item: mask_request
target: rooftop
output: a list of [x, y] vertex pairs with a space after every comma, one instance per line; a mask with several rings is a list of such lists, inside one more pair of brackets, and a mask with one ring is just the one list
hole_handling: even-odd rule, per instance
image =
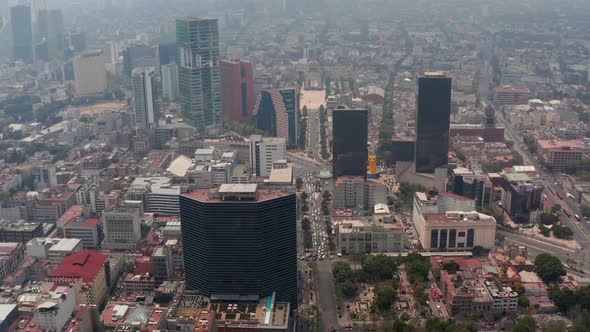
[[499, 91], [500, 93], [504, 92], [523, 93], [529, 94], [530, 92], [530, 90], [528, 88], [524, 87], [518, 87], [507, 85], [508, 86], [497, 87], [496, 90], [497, 94]]
[[91, 250], [85, 250], [66, 256], [59, 266], [52, 272], [51, 277], [80, 277], [85, 283], [89, 283], [93, 282], [98, 273], [104, 268], [104, 264], [108, 261], [108, 256]]
[[41, 227], [41, 223], [31, 222], [26, 222], [23, 220], [14, 220], [0, 219], [0, 231], [25, 232], [30, 232], [35, 230], [36, 228]]
[[540, 148], [544, 150], [589, 150], [582, 140], [537, 140], [537, 143]]
[[449, 211], [443, 214], [424, 214], [423, 216], [426, 222], [431, 223], [452, 223], [450, 222], [459, 223], [496, 223], [495, 219], [491, 216], [476, 212], [476, 211], [467, 212], [455, 211]]
[[51, 251], [63, 251], [70, 252], [80, 245], [81, 241], [82, 240], [78, 239], [73, 238], [69, 239], [63, 238], [65, 239], [61, 239], [48, 250]]

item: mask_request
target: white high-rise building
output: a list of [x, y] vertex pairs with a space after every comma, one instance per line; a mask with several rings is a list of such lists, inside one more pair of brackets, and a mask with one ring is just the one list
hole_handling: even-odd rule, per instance
[[162, 78], [162, 90], [163, 96], [167, 98], [171, 101], [176, 101], [178, 97], [179, 93], [178, 76], [178, 68], [175, 63], [172, 63], [161, 66]]
[[132, 73], [133, 89], [134, 98], [133, 101], [133, 105], [135, 116], [136, 128], [156, 128], [159, 115], [159, 111], [157, 93], [157, 78], [155, 70], [153, 67], [146, 67], [144, 68], [135, 68]]
[[135, 249], [141, 237], [140, 216], [139, 209], [131, 208], [117, 208], [110, 211], [103, 211], [102, 215], [104, 239], [102, 245], [103, 249]]
[[95, 51], [90, 51], [77, 54], [74, 60], [74, 79], [76, 94], [80, 96], [100, 94], [104, 93], [107, 88], [107, 78], [105, 65], [106, 63], [106, 59], [102, 51], [97, 50]]
[[263, 137], [259, 135], [252, 135], [250, 138], [250, 161], [251, 173], [263, 177], [269, 177], [272, 169], [274, 161], [287, 159], [286, 138], [270, 137]]

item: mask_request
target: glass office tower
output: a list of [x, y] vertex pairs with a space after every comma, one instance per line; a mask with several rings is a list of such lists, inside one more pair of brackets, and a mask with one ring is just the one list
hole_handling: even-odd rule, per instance
[[368, 110], [363, 110], [349, 109], [342, 107], [333, 110], [333, 145], [332, 149], [333, 155], [333, 175], [335, 178], [343, 176], [362, 176], [366, 178], [367, 173], [368, 155]]

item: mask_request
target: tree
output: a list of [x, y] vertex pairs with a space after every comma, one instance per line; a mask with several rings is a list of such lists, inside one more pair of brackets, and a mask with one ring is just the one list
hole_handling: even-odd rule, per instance
[[297, 190], [301, 190], [301, 189], [303, 185], [303, 181], [301, 177], [297, 177], [296, 182], [296, 188]]
[[542, 225], [552, 225], [556, 224], [559, 220], [559, 218], [555, 215], [551, 214], [543, 213], [539, 215], [539, 219]]
[[382, 314], [390, 310], [393, 305], [397, 299], [397, 292], [391, 284], [386, 284], [382, 286], [377, 288], [375, 292], [375, 296], [373, 300], [372, 307], [372, 311]]
[[350, 280], [346, 280], [341, 284], [339, 285], [339, 289], [342, 294], [343, 295], [348, 298], [351, 298], [357, 295], [359, 289], [358, 284], [354, 283]]
[[329, 191], [327, 190], [325, 190], [323, 194], [323, 197], [324, 201], [329, 201], [331, 199], [331, 195]]
[[546, 237], [549, 237], [551, 232], [551, 229], [543, 226], [541, 226], [540, 229], [541, 234]]
[[529, 316], [525, 316], [525, 317], [519, 320], [517, 324], [513, 327], [512, 331], [515, 332], [534, 332], [537, 324], [536, 320], [533, 317]]
[[[551, 209], [551, 212], [554, 214], [560, 211], [561, 211], [562, 207], [560, 204], [556, 203], [556, 205], [555, 203]], [[588, 211], [590, 214], [590, 208], [589, 206], [589, 211]]]
[[580, 208], [581, 213], [583, 217], [590, 217], [590, 206], [586, 205], [587, 204], [582, 204]]
[[565, 276], [566, 272], [562, 265], [560, 260], [556, 257], [546, 253], [542, 253], [537, 256], [534, 263], [535, 267], [535, 271], [542, 280], [546, 283], [558, 281], [561, 276]]
[[520, 295], [518, 299], [518, 305], [522, 307], [527, 308], [529, 307], [530, 302], [527, 296], [525, 295]]
[[555, 237], [559, 239], [569, 239], [573, 238], [574, 233], [572, 229], [566, 226], [556, 225], [555, 225], [552, 230]]
[[381, 255], [367, 255], [363, 257], [362, 265], [362, 269], [371, 280], [375, 282], [389, 279], [393, 278], [394, 274], [398, 272], [398, 266], [395, 258], [389, 256]]
[[454, 261], [450, 261], [443, 264], [443, 269], [452, 274], [453, 274], [459, 270], [460, 269], [460, 265]]
[[300, 196], [301, 200], [306, 201], [307, 201], [308, 197], [308, 194], [304, 191], [303, 191]]
[[309, 211], [309, 207], [308, 207], [307, 203], [304, 203], [301, 207], [301, 212], [305, 213]]

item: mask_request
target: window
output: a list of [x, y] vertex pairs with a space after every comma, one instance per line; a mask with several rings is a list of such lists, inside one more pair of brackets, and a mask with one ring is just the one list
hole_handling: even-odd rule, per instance
[[448, 247], [451, 248], [455, 248], [456, 246], [456, 240], [457, 234], [456, 229], [451, 229], [449, 232], [449, 243]]
[[468, 229], [467, 234], [467, 247], [473, 247], [474, 245], [474, 229]]
[[447, 236], [448, 230], [444, 229], [440, 231], [440, 244], [439, 248], [442, 249], [446, 249], [447, 247]]
[[434, 229], [432, 230], [431, 231], [431, 244], [430, 248], [437, 248], [438, 246], [438, 230]]
[[464, 248], [465, 247], [465, 243], [461, 242], [459, 243], [458, 244], [459, 249], [460, 248]]
[[465, 235], [465, 232], [459, 232], [459, 237], [465, 237], [466, 233]]

